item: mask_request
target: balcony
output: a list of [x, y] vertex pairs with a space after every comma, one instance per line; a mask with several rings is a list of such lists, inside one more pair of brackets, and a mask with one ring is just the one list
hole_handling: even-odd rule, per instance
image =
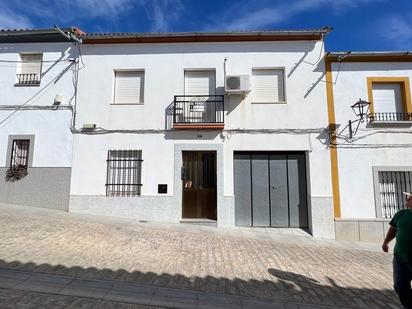
[[200, 95], [179, 95], [174, 97], [173, 108], [173, 129], [224, 129], [224, 95], [208, 95], [204, 96]]
[[16, 74], [17, 78], [17, 81], [16, 85], [39, 85], [40, 83], [40, 78], [39, 74], [35, 73], [27, 73], [23, 74]]
[[379, 113], [370, 113], [368, 116], [369, 123], [374, 124], [404, 124], [411, 123], [412, 121], [412, 113], [386, 112], [383, 112]]

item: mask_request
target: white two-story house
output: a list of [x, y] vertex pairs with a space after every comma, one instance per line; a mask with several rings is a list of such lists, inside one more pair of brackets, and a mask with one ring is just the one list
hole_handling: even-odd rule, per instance
[[78, 48], [71, 38], [80, 33], [76, 28], [67, 28], [61, 32], [56, 29], [34, 30], [0, 30], [0, 86], [1, 90], [0, 109], [0, 203], [5, 203], [68, 210], [69, 206], [72, 148], [72, 134], [70, 129], [73, 119], [77, 83], [78, 67], [77, 59]]
[[332, 178], [335, 216], [336, 238], [350, 240], [373, 241], [382, 241], [386, 232], [390, 218], [400, 209], [404, 208], [405, 198], [401, 192], [412, 192], [412, 157], [411, 153], [412, 141], [412, 107], [410, 81], [412, 77], [412, 55], [406, 52], [362, 52], [356, 53], [343, 52], [326, 54], [326, 74], [327, 78], [329, 119], [332, 132], [331, 145]]
[[389, 219], [403, 206], [402, 191], [412, 191], [412, 162], [409, 151], [411, 147], [412, 105], [410, 83], [412, 76], [412, 56], [408, 53], [324, 53], [324, 38], [330, 29], [290, 31], [207, 33], [144, 33], [86, 34], [77, 28], [37, 30], [0, 30], [0, 83], [3, 95], [0, 101], [0, 203], [44, 207], [82, 213], [125, 217], [143, 221], [188, 222], [216, 223], [221, 226], [272, 227], [304, 228], [315, 236], [354, 240], [377, 241], [383, 239]]
[[73, 157], [70, 193], [70, 212], [128, 217], [142, 220], [176, 222], [186, 221], [217, 222], [218, 226], [285, 227], [307, 228], [315, 236], [334, 237], [334, 230], [331, 171], [327, 129], [328, 125], [324, 68], [324, 36], [330, 29], [317, 30], [210, 33], [167, 33], [163, 34], [131, 33], [86, 34], [82, 36], [81, 57], [82, 68], [79, 75], [75, 116]]

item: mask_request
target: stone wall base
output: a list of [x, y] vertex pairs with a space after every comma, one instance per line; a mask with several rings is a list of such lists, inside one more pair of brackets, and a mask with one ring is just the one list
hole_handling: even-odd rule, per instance
[[337, 240], [341, 240], [360, 241], [378, 243], [382, 242], [384, 238], [389, 227], [389, 219], [335, 219], [335, 234]]
[[0, 168], [0, 202], [19, 205], [45, 208], [68, 211], [69, 205], [70, 183], [71, 175], [71, 168], [63, 167], [40, 167], [28, 168], [28, 174], [23, 178], [15, 182], [6, 181], [6, 176], [7, 168]]

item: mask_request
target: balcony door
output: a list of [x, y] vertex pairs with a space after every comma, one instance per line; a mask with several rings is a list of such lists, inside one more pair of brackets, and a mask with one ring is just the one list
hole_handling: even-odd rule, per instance
[[402, 98], [401, 85], [398, 83], [373, 83], [373, 95], [374, 113], [403, 113]]
[[202, 96], [215, 95], [216, 91], [216, 77], [215, 70], [186, 70], [184, 78], [184, 94], [188, 96]]
[[216, 106], [207, 102], [214, 101], [214, 98], [209, 96], [214, 96], [216, 92], [216, 78], [214, 70], [186, 70], [184, 80], [184, 94], [188, 103], [184, 107], [183, 114], [188, 122], [195, 123], [211, 123], [216, 121]]

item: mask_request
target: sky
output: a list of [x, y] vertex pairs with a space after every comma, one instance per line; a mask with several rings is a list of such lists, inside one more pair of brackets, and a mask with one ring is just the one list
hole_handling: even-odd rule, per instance
[[76, 26], [87, 32], [151, 32], [269, 30], [320, 28], [332, 26], [333, 30], [326, 39], [326, 51], [399, 51], [412, 50], [412, 0], [0, 0], [0, 29], [51, 28], [56, 23], [59, 27]]

